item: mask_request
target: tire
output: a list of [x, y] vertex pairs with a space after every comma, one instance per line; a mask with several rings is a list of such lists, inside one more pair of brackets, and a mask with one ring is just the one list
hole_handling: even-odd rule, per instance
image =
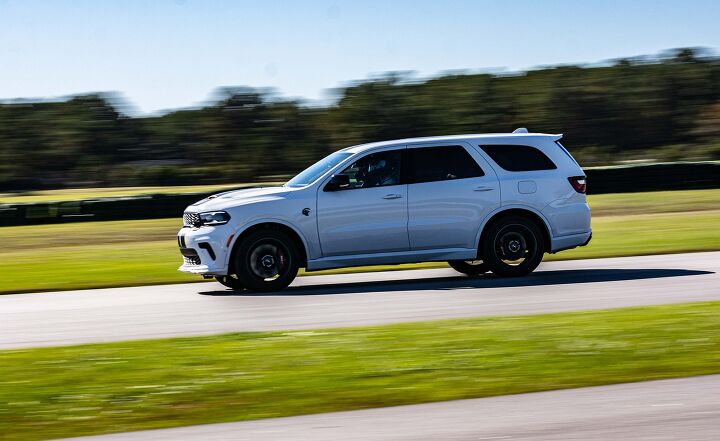
[[485, 262], [481, 260], [465, 261], [457, 260], [452, 261], [447, 262], [452, 268], [461, 273], [465, 274], [469, 276], [477, 276], [485, 273], [489, 271], [489, 267]]
[[245, 288], [238, 278], [234, 275], [227, 275], [225, 276], [215, 276], [216, 281], [220, 283], [226, 287], [230, 288], [234, 290], [241, 290]]
[[282, 232], [274, 230], [259, 230], [242, 239], [237, 249], [235, 257], [235, 270], [239, 283], [249, 290], [260, 292], [269, 292], [283, 290], [293, 281], [297, 274], [299, 267], [298, 253], [292, 239]]
[[524, 276], [536, 269], [543, 257], [545, 246], [542, 232], [535, 222], [521, 216], [506, 216], [495, 222], [489, 227], [482, 246], [482, 255], [490, 270], [496, 275], [506, 277], [515, 277]]

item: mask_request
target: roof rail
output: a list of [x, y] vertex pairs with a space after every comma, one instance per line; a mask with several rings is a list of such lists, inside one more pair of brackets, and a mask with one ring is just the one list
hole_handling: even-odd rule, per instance
[[512, 133], [528, 133], [528, 129], [523, 127], [515, 129]]

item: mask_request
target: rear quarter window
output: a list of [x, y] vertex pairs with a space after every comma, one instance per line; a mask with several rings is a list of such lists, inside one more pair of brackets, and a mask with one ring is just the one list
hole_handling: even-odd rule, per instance
[[518, 172], [527, 171], [548, 170], [557, 169], [557, 166], [540, 150], [532, 146], [520, 145], [481, 145], [480, 148], [492, 158], [499, 166], [508, 171]]

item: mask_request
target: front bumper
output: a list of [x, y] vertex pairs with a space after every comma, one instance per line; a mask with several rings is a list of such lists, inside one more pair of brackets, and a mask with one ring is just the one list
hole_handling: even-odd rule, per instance
[[177, 269], [182, 272], [205, 275], [227, 275], [228, 245], [233, 237], [228, 228], [207, 226], [198, 228], [184, 227], [178, 232], [177, 239], [180, 252], [183, 258], [183, 264]]

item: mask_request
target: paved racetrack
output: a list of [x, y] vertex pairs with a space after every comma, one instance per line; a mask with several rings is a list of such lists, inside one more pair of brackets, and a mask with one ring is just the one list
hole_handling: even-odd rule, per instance
[[0, 296], [0, 349], [209, 334], [236, 331], [322, 328], [491, 315], [513, 315], [711, 300], [720, 300], [720, 252], [713, 252], [557, 262], [544, 263], [534, 274], [524, 278], [504, 279], [488, 276], [469, 278], [448, 269], [397, 271], [326, 276], [310, 276], [298, 278], [290, 289], [278, 294], [255, 295], [233, 292], [216, 283], [202, 283]]
[[233, 423], [207, 425], [81, 438], [85, 441], [215, 441], [224, 440], [247, 441], [400, 441], [443, 440], [454, 441], [509, 440], [557, 441], [566, 440], [668, 440], [717, 440], [720, 435], [720, 401], [717, 393], [720, 389], [720, 375], [708, 376], [555, 391], [375, 409]]

